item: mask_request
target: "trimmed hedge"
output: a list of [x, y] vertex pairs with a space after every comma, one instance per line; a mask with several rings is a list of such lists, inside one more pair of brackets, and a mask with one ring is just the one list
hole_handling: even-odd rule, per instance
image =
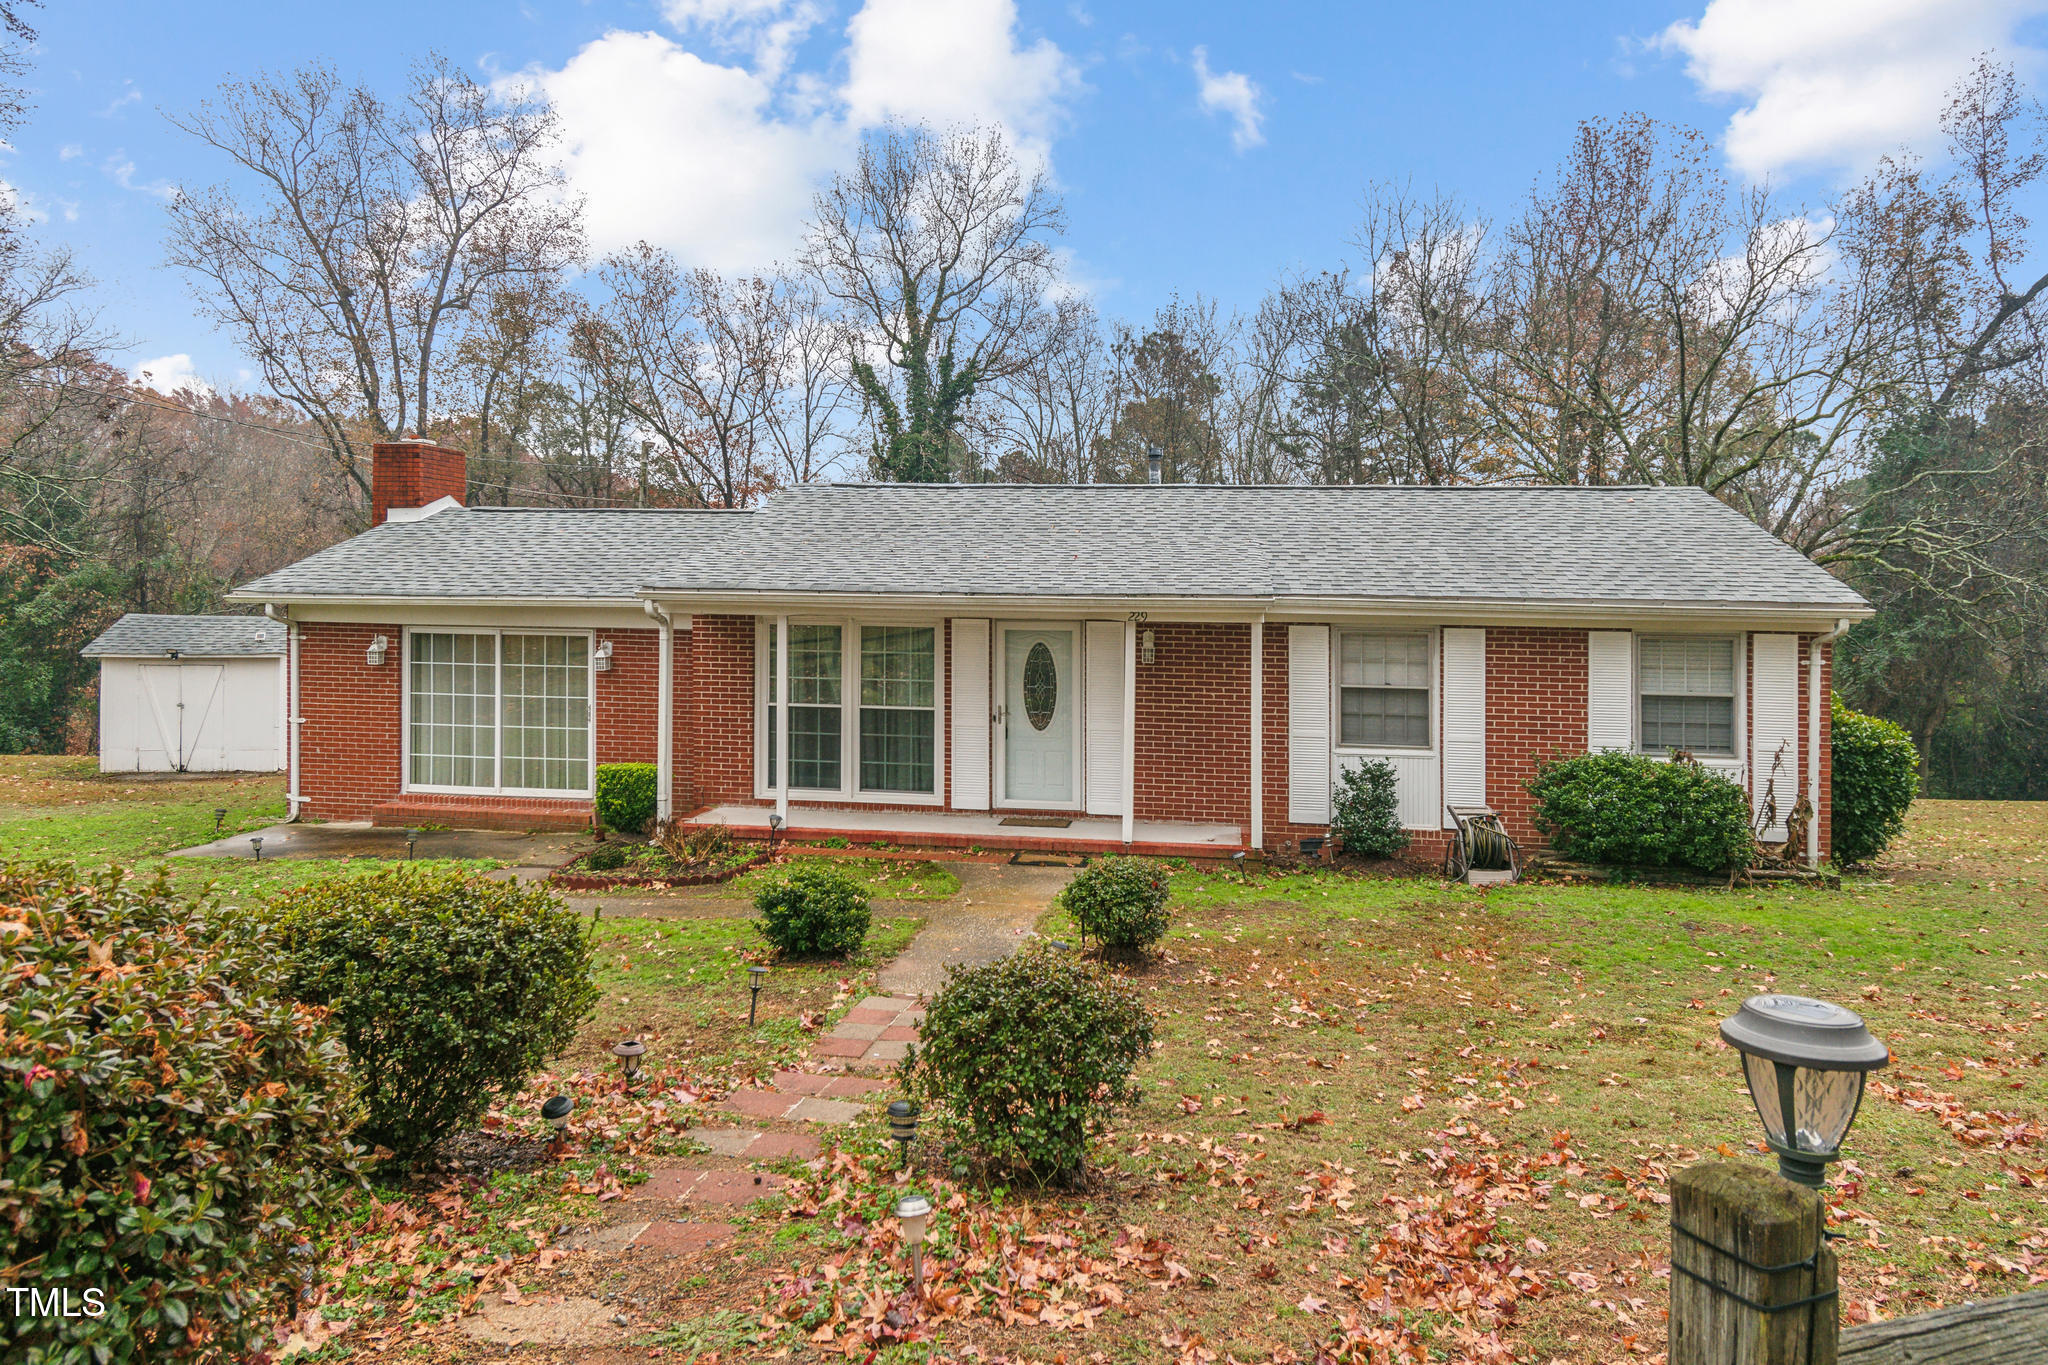
[[339, 1027], [366, 1111], [358, 1136], [409, 1157], [481, 1117], [495, 1096], [514, 1094], [545, 1061], [565, 1049], [598, 998], [592, 978], [593, 935], [580, 919], [543, 888], [461, 872], [440, 872], [401, 866], [369, 876], [331, 880], [288, 891], [275, 902], [277, 929], [294, 997], [329, 1009]]
[[1342, 770], [1333, 799], [1332, 831], [1342, 851], [1352, 856], [1371, 859], [1387, 859], [1406, 849], [1410, 837], [1400, 824], [1397, 772], [1390, 759], [1367, 759]]
[[653, 823], [657, 809], [658, 767], [649, 763], [612, 763], [597, 766], [594, 809], [597, 819], [606, 828], [626, 833], [641, 833]]
[[1105, 949], [1117, 952], [1136, 952], [1150, 947], [1164, 937], [1168, 924], [1168, 876], [1162, 868], [1146, 859], [1127, 856], [1110, 856], [1090, 861], [1059, 894], [1059, 903], [1074, 919], [1084, 937], [1095, 937]]
[[941, 1122], [993, 1164], [1045, 1181], [1073, 1178], [1084, 1166], [1089, 1137], [1106, 1126], [1118, 1106], [1137, 1102], [1134, 1068], [1150, 1054], [1154, 1032], [1137, 985], [1050, 944], [1038, 943], [990, 964], [949, 970], [947, 984], [928, 1005], [918, 1042], [912, 1046], [899, 1072], [907, 1094], [922, 1105], [942, 1109]]
[[1832, 773], [1830, 825], [1831, 856], [1839, 864], [1861, 864], [1879, 855], [1904, 829], [1906, 812], [1918, 793], [1918, 753], [1909, 733], [1898, 724], [1851, 710], [1831, 694], [1832, 721], [1831, 736]]
[[1749, 799], [1741, 785], [1695, 763], [1612, 751], [1552, 760], [1541, 765], [1527, 786], [1538, 802], [1533, 818], [1556, 852], [1567, 858], [1617, 865], [1645, 867], [1685, 866], [1712, 873], [1746, 867], [1755, 856]]
[[289, 1000], [275, 946], [238, 913], [173, 894], [166, 876], [125, 884], [119, 868], [84, 876], [65, 863], [0, 866], [0, 1087], [0, 1259], [7, 1284], [42, 1295], [68, 1290], [72, 1318], [38, 1308], [26, 1292], [0, 1312], [0, 1358], [26, 1365], [83, 1365], [87, 1362], [242, 1360], [266, 1343], [271, 1311], [290, 1312], [294, 1277], [315, 1267], [303, 1256], [355, 1174], [345, 1111], [347, 1079], [340, 1047], [319, 1012]]
[[800, 863], [779, 879], [768, 882], [756, 895], [755, 904], [760, 913], [759, 932], [785, 956], [816, 955], [843, 957], [860, 949], [871, 924], [870, 894], [862, 883], [836, 867]]

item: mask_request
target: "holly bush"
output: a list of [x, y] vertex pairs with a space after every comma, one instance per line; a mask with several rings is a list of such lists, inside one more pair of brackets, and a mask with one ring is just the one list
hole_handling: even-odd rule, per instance
[[1893, 722], [1852, 711], [1833, 695], [1831, 731], [1832, 776], [1830, 824], [1831, 856], [1839, 863], [1858, 864], [1877, 857], [1904, 828], [1906, 813], [1918, 791], [1918, 752], [1907, 730]]
[[1343, 852], [1356, 858], [1387, 859], [1406, 849], [1410, 838], [1399, 822], [1398, 775], [1391, 760], [1365, 759], [1342, 770], [1333, 798], [1332, 832]]
[[1552, 760], [1542, 765], [1527, 787], [1537, 800], [1533, 823], [1549, 838], [1552, 848], [1563, 857], [1616, 865], [1647, 867], [1685, 866], [1713, 873], [1747, 866], [1755, 854], [1748, 796], [1740, 784], [1695, 763], [1613, 751]]
[[288, 891], [274, 903], [277, 934], [288, 965], [288, 987], [297, 999], [328, 1008], [338, 1026], [366, 1112], [357, 1137], [409, 1158], [482, 1116], [495, 1096], [514, 1094], [545, 1061], [563, 1051], [596, 1002], [592, 930], [543, 888], [466, 873], [400, 867], [364, 877], [331, 880]]
[[1096, 938], [1106, 949], [1116, 952], [1132, 952], [1148, 948], [1162, 939], [1168, 926], [1168, 876], [1162, 868], [1146, 859], [1127, 856], [1110, 856], [1094, 860], [1076, 874], [1059, 894], [1059, 903], [1073, 917], [1083, 936]]
[[272, 1310], [290, 1311], [293, 1269], [309, 1270], [310, 1229], [330, 1213], [355, 1178], [341, 1049], [320, 1011], [291, 1001], [274, 945], [241, 913], [173, 894], [164, 873], [147, 883], [125, 882], [118, 868], [83, 876], [66, 863], [0, 866], [0, 1081], [0, 1256], [9, 1286], [25, 1289], [0, 1311], [0, 1358], [26, 1365], [246, 1359], [266, 1335]]
[[916, 1042], [900, 1067], [905, 1091], [993, 1164], [1044, 1181], [1074, 1178], [1083, 1169], [1089, 1137], [1106, 1125], [1117, 1107], [1138, 1100], [1132, 1072], [1151, 1050], [1153, 1028], [1137, 985], [1052, 944], [1037, 943], [997, 962], [950, 970], [946, 984], [929, 1005]]
[[758, 930], [780, 953], [789, 956], [816, 955], [843, 957], [860, 949], [871, 925], [871, 904], [868, 890], [852, 876], [835, 867], [816, 864], [800, 864], [763, 886], [754, 899], [760, 914]]

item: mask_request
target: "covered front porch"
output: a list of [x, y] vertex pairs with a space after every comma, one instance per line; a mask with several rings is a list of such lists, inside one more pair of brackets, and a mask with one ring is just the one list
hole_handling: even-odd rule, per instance
[[[778, 838], [812, 843], [838, 838], [854, 843], [889, 842], [931, 847], [1096, 853], [1133, 852], [1157, 856], [1221, 859], [1247, 847], [1243, 826], [1235, 824], [1136, 820], [1127, 839], [1122, 820], [1114, 817], [1007, 816], [998, 811], [985, 814], [931, 810], [821, 807], [790, 805]], [[776, 808], [770, 805], [732, 804], [710, 807], [683, 818], [686, 824], [725, 824], [738, 838], [767, 839]]]

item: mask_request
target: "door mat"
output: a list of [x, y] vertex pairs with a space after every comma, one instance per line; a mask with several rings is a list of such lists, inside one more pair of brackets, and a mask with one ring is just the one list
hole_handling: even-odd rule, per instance
[[1000, 826], [1017, 827], [1063, 829], [1073, 824], [1071, 818], [1042, 816], [1013, 816], [1004, 818], [999, 821]]
[[1027, 851], [1019, 851], [1010, 860], [1010, 865], [1033, 867], [1069, 867], [1076, 868], [1084, 866], [1087, 861], [1086, 855]]

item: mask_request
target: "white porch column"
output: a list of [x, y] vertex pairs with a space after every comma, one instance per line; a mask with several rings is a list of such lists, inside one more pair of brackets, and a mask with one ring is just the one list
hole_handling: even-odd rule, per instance
[[1135, 826], [1135, 712], [1137, 649], [1137, 622], [1127, 617], [1124, 626], [1124, 676], [1123, 783], [1122, 842], [1127, 846], [1134, 842]]
[[1264, 840], [1263, 724], [1264, 710], [1263, 681], [1263, 653], [1264, 621], [1262, 617], [1251, 623], [1250, 740], [1251, 777], [1250, 848], [1262, 851]]
[[776, 812], [786, 830], [788, 818], [788, 797], [790, 780], [789, 713], [790, 648], [788, 615], [779, 615], [776, 624], [776, 649], [777, 665], [774, 683], [774, 716], [772, 721], [776, 742]]
[[673, 819], [673, 717], [674, 627], [673, 618], [666, 612], [660, 612], [657, 700], [657, 825]]

